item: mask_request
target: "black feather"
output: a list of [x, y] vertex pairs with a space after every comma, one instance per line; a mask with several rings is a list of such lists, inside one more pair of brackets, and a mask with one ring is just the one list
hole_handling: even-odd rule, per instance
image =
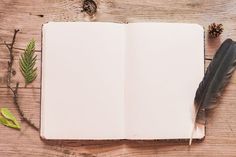
[[[235, 42], [230, 39], [226, 39], [228, 40], [225, 40], [217, 51], [212, 61], [209, 65], [203, 79], [200, 83], [195, 95], [194, 104], [195, 109], [194, 118], [194, 123], [201, 123], [205, 122], [204, 118], [205, 114], [204, 115], [205, 110], [210, 109], [211, 109], [217, 106], [216, 104], [217, 100], [224, 88], [227, 84], [232, 75], [232, 74], [236, 67], [236, 42]], [[190, 139], [190, 143], [189, 143], [191, 146], [192, 137]]]

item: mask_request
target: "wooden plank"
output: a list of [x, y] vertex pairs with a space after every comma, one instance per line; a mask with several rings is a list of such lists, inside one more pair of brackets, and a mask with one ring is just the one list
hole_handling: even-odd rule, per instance
[[[28, 41], [33, 38], [36, 40], [37, 49], [41, 50], [41, 28], [42, 24], [48, 21], [94, 21], [129, 22], [147, 21], [166, 22], [185, 22], [198, 23], [202, 25], [206, 28], [212, 22], [223, 23], [225, 29], [220, 38], [212, 40], [207, 38], [206, 32], [206, 58], [211, 58], [222, 41], [228, 37], [236, 39], [236, 0], [216, 0], [212, 1], [200, 0], [193, 0], [189, 1], [183, 0], [176, 1], [154, 0], [142, 0], [138, 1], [126, 0], [97, 0], [98, 4], [98, 12], [95, 18], [91, 19], [83, 13], [80, 12], [81, 8], [81, 0], [29, 0], [25, 1], [19, 0], [1, 0], [0, 5], [0, 42], [7, 41], [11, 41], [14, 29], [18, 28], [21, 30], [17, 37], [15, 47], [24, 49]], [[98, 156], [131, 156], [193, 156], [235, 156], [236, 152], [236, 112], [235, 108], [236, 100], [235, 94], [236, 90], [236, 75], [235, 73], [222, 97], [219, 107], [208, 113], [209, 119], [208, 118], [206, 137], [202, 142], [195, 142], [190, 150], [187, 145], [187, 141], [128, 141], [124, 140], [118, 141], [43, 141], [39, 138], [39, 134], [22, 122], [22, 131], [17, 131], [0, 125], [0, 156], [6, 156], [10, 157], [19, 156], [68, 156], [81, 156], [85, 157]], [[19, 97], [19, 101], [27, 116], [31, 117], [33, 122], [39, 125], [40, 97], [40, 75], [34, 83], [24, 89], [24, 81], [19, 71], [18, 63], [20, 55], [23, 51], [14, 51], [16, 61], [14, 67], [17, 73], [13, 78], [13, 84], [18, 81], [20, 82]], [[6, 67], [9, 56], [5, 47], [0, 44], [0, 107], [9, 107], [12, 112], [20, 118], [13, 103], [11, 93], [6, 87], [4, 79], [6, 74]], [[37, 67], [40, 68], [41, 53], [37, 52], [38, 58]]]

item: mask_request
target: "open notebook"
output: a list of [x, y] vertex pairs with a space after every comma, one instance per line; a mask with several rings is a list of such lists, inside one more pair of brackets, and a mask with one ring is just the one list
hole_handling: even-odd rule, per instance
[[[194, 24], [166, 23], [133, 23], [125, 24], [94, 22], [50, 22], [42, 26], [42, 79], [41, 102], [41, 137], [47, 139], [163, 139], [186, 139], [190, 138], [193, 126], [193, 102], [196, 90], [204, 74], [204, 31], [201, 26]], [[204, 126], [197, 126], [192, 138], [199, 139], [204, 137]]]

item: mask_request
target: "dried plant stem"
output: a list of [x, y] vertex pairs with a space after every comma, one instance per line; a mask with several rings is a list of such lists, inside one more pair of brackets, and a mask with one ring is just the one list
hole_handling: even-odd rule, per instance
[[8, 61], [7, 79], [7, 87], [9, 88], [13, 95], [13, 100], [16, 107], [23, 121], [24, 121], [33, 128], [38, 131], [39, 129], [31, 120], [26, 117], [18, 102], [18, 92], [19, 82], [16, 83], [16, 87], [14, 89], [11, 85], [12, 71], [13, 71], [12, 68], [14, 62], [14, 58], [13, 51], [14, 47], [13, 47], [14, 45], [16, 36], [19, 31], [18, 29], [13, 31], [15, 32], [14, 33], [12, 41], [10, 44], [7, 44], [5, 41], [4, 44], [8, 49], [10, 57], [10, 61]]

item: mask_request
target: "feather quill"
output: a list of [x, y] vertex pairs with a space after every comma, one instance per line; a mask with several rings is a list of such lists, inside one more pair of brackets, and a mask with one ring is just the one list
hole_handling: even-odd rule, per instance
[[200, 83], [195, 95], [194, 104], [194, 117], [193, 115], [194, 126], [192, 130], [192, 133], [189, 141], [189, 145], [191, 145], [192, 141], [193, 133], [197, 123], [202, 124], [205, 122], [205, 110], [211, 109], [216, 107], [217, 98], [221, 95], [221, 93], [231, 77], [236, 67], [236, 42], [235, 42], [230, 39], [226, 39], [217, 51], [211, 62], [208, 67], [203, 79]]

